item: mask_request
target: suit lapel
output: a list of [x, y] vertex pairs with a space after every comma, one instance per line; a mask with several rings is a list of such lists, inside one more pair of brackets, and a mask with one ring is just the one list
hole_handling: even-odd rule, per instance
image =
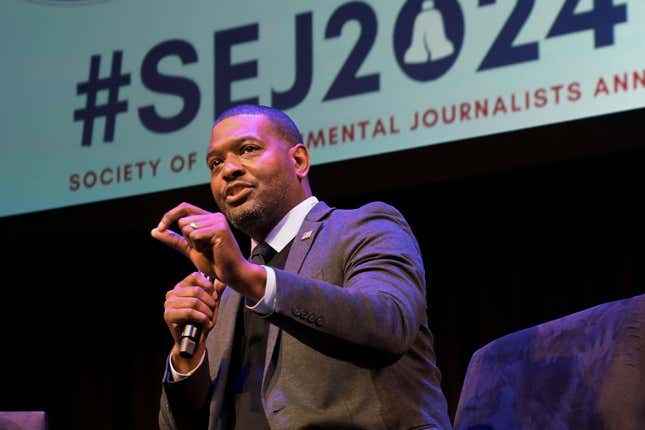
[[237, 314], [241, 303], [242, 297], [239, 293], [227, 286], [228, 297], [225, 301], [223, 296], [223, 305], [220, 309], [216, 324], [217, 327], [212, 330], [218, 330], [217, 337], [217, 341], [219, 345], [232, 345], [237, 319]]
[[[293, 273], [299, 273], [305, 258], [309, 252], [322, 225], [322, 220], [332, 209], [323, 202], [318, 202], [312, 209], [306, 217], [302, 225], [293, 240], [285, 265], [285, 271]], [[280, 328], [270, 323], [267, 338], [265, 364], [262, 391], [264, 392], [266, 385], [269, 369], [280, 332]]]
[[238, 311], [241, 303], [241, 295], [229, 287], [225, 291], [222, 298], [222, 302], [216, 324], [211, 335], [215, 336], [215, 347], [208, 350], [209, 355], [210, 373], [211, 380], [217, 380], [215, 393], [213, 395], [211, 402], [215, 416], [220, 414], [222, 405], [225, 401], [225, 396], [226, 392], [225, 387], [228, 377]]

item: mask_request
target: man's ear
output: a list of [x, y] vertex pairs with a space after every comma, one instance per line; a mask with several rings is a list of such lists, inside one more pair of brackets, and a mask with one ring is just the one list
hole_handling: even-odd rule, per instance
[[310, 158], [309, 153], [307, 149], [303, 144], [300, 143], [290, 148], [289, 152], [294, 164], [294, 166], [296, 173], [300, 180], [306, 178], [308, 174], [310, 166]]

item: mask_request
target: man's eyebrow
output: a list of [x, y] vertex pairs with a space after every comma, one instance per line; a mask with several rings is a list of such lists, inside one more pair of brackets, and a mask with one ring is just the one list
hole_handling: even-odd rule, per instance
[[[250, 135], [242, 135], [244, 136], [235, 137], [231, 139], [227, 140], [226, 144], [230, 146], [235, 146], [240, 144], [245, 141], [250, 140], [256, 141], [258, 140], [256, 136]], [[213, 149], [206, 154], [206, 159], [210, 158], [213, 155], [217, 154], [221, 152], [221, 149]]]

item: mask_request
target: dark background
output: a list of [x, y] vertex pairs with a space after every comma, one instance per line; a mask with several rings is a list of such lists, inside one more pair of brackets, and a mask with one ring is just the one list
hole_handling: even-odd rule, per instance
[[[470, 355], [486, 343], [505, 334], [605, 302], [644, 293], [642, 184], [645, 149], [641, 132], [645, 117], [645, 109], [314, 167], [310, 175], [315, 194], [335, 207], [354, 207], [374, 199], [397, 205], [415, 230], [428, 268], [429, 314], [450, 412], [454, 414]], [[0, 319], [4, 336], [0, 365], [0, 410], [46, 410], [50, 417], [50, 429], [155, 429], [162, 368], [172, 342], [161, 316], [164, 293], [193, 269], [187, 261], [148, 236], [164, 212], [183, 200], [214, 210], [207, 184], [188, 188], [0, 219], [3, 273]], [[249, 245], [240, 237], [243, 250]]]

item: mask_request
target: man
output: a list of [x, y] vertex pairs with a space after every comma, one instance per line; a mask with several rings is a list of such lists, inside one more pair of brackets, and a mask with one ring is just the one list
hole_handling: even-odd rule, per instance
[[[161, 429], [300, 429], [304, 428], [351, 429], [446, 429], [451, 427], [441, 386], [426, 315], [425, 273], [417, 242], [400, 212], [383, 203], [373, 203], [355, 210], [334, 210], [312, 196], [308, 180], [309, 155], [295, 124], [283, 113], [267, 107], [246, 105], [230, 109], [218, 117], [213, 128], [206, 161], [211, 173], [211, 191], [221, 213], [211, 213], [185, 202], [166, 213], [151, 235], [189, 257], [199, 271], [186, 277], [167, 293], [164, 316], [175, 341], [164, 380], [160, 414]], [[180, 356], [178, 342], [180, 329], [190, 321], [203, 326], [203, 332], [191, 359]], [[249, 261], [242, 255], [229, 225], [250, 236], [253, 251], [269, 249], [269, 253]], [[176, 222], [181, 235], [169, 229]]]

